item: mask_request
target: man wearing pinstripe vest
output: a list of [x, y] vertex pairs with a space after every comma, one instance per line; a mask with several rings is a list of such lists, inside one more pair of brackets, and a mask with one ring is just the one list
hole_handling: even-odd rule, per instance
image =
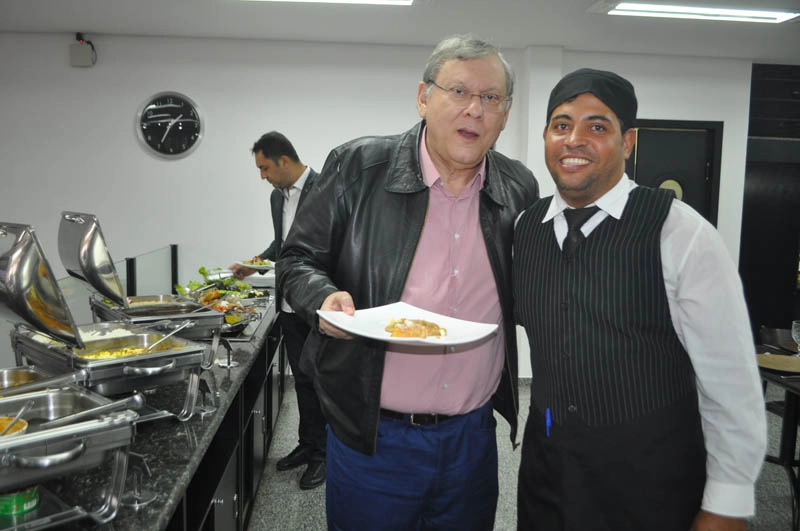
[[[623, 172], [634, 145], [637, 102], [632, 83], [612, 72], [582, 69], [565, 76], [551, 92], [544, 132], [545, 159], [559, 193], [533, 203], [517, 220], [514, 247], [515, 320], [526, 329], [530, 345], [532, 372], [531, 406], [524, 435], [518, 488], [518, 530], [743, 530], [754, 511], [754, 488], [766, 447], [765, 415], [748, 316], [738, 272], [717, 232], [703, 217], [665, 191], [635, 185]], [[571, 223], [585, 213], [584, 222]]]

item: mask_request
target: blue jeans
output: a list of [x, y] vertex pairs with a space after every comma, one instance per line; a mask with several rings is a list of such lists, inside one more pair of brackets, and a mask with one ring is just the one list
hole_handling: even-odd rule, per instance
[[413, 531], [432, 530], [485, 531], [493, 529], [498, 495], [498, 464], [495, 421], [490, 403], [468, 414], [447, 420], [438, 425], [414, 426], [403, 420], [380, 417], [376, 455], [368, 456], [346, 446], [329, 430], [327, 441], [326, 511], [329, 531]]

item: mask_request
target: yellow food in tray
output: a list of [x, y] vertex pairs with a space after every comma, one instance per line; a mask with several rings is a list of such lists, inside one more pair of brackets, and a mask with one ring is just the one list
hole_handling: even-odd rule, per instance
[[159, 345], [149, 351], [146, 346], [139, 346], [125, 347], [87, 352], [78, 349], [73, 352], [82, 359], [91, 360], [105, 360], [116, 359], [135, 356], [143, 354], [148, 354], [168, 349], [167, 345]]
[[441, 327], [435, 323], [419, 319], [397, 318], [391, 318], [384, 330], [389, 332], [392, 337], [417, 338], [442, 337], [447, 335], [446, 329]]

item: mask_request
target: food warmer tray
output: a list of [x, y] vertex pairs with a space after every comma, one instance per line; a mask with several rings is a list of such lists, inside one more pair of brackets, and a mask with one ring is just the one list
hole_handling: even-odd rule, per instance
[[[0, 369], [0, 396], [9, 396], [12, 394], [19, 394], [33, 390], [40, 390], [39, 383], [49, 376], [34, 365], [27, 365], [8, 368]], [[64, 383], [74, 383], [74, 380], [69, 380]], [[58, 385], [51, 385], [52, 388]]]
[[187, 420], [191, 415], [198, 392], [200, 367], [205, 363], [210, 347], [175, 336], [166, 339], [152, 352], [133, 355], [121, 355], [105, 359], [91, 359], [92, 356], [108, 352], [122, 352], [126, 349], [148, 346], [163, 338], [165, 334], [126, 322], [105, 322], [79, 326], [79, 333], [84, 339], [85, 348], [77, 348], [32, 329], [21, 323], [16, 324], [11, 333], [11, 341], [18, 365], [31, 364], [52, 375], [84, 371], [86, 375], [85, 386], [103, 395], [114, 395], [179, 383], [188, 380], [187, 398], [182, 412], [177, 416], [182, 420]]
[[203, 365], [210, 365], [212, 352], [206, 345], [178, 337], [168, 337], [155, 351], [120, 357], [115, 355], [109, 359], [86, 359], [86, 355], [108, 350], [149, 346], [169, 335], [128, 322], [96, 323], [77, 327], [34, 232], [30, 226], [10, 223], [0, 223], [0, 301], [28, 323], [17, 323], [10, 334], [18, 366], [26, 363], [37, 366], [53, 376], [76, 371], [86, 371], [86, 385], [101, 394], [108, 395], [156, 387], [187, 379], [186, 399], [182, 411], [177, 415], [180, 420], [188, 420], [192, 415], [198, 392], [200, 370]]
[[[172, 295], [160, 295], [127, 297], [128, 308], [118, 304], [110, 299], [101, 297], [96, 294], [89, 299], [95, 321], [127, 321], [152, 327], [167, 333], [187, 320], [192, 321], [192, 326], [177, 333], [182, 337], [199, 341], [211, 340], [211, 351], [217, 353], [220, 338], [248, 341], [259, 322], [260, 310], [235, 323], [225, 323], [224, 314], [189, 298]], [[258, 298], [245, 301], [248, 305], [258, 307], [269, 304], [270, 298]], [[208, 369], [211, 365], [204, 365], [202, 369]]]
[[192, 321], [193, 325], [178, 333], [181, 337], [197, 340], [213, 339], [215, 333], [220, 332], [224, 326], [224, 314], [192, 300], [173, 295], [135, 296], [125, 297], [126, 305], [105, 297], [95, 295], [90, 298], [91, 311], [96, 321], [127, 321], [138, 324], [153, 325], [164, 331], [168, 331], [173, 327], [177, 326], [187, 319]]
[[85, 384], [87, 377], [86, 371], [81, 370], [71, 373], [60, 374], [52, 376], [33, 365], [22, 365], [15, 367], [0, 369], [0, 397], [14, 396], [30, 392], [56, 388], [76, 384]]
[[179, 332], [181, 336], [190, 339], [217, 339], [224, 324], [224, 315], [195, 301], [171, 295], [141, 296], [125, 296], [116, 268], [109, 252], [97, 217], [93, 214], [67, 211], [61, 213], [58, 238], [59, 254], [63, 265], [70, 275], [89, 284], [97, 293], [89, 299], [95, 320], [125, 320], [137, 323], [162, 323], [167, 320], [166, 329], [190, 318], [194, 325]]
[[139, 414], [129, 409], [110, 413], [64, 425], [47, 429], [40, 423], [112, 403], [109, 399], [77, 386], [28, 393], [17, 396], [0, 398], [0, 415], [13, 416], [28, 400], [33, 402], [24, 417], [29, 422], [28, 431], [22, 434], [0, 438], [0, 492], [14, 492], [62, 476], [94, 468], [109, 462], [111, 473], [104, 501], [97, 509], [89, 510], [79, 506], [67, 507], [45, 489], [40, 487], [40, 503], [36, 508], [18, 515], [0, 517], [0, 529], [46, 529], [87, 517], [100, 524], [107, 522], [115, 517], [125, 481], [129, 448], [135, 433], [134, 422]]

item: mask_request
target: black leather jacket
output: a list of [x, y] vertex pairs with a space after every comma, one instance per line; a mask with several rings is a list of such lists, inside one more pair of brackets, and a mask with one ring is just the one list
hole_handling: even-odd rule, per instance
[[[313, 326], [302, 353], [301, 367], [314, 377], [315, 387], [327, 420], [337, 437], [353, 449], [369, 455], [375, 454], [382, 378], [385, 358], [385, 343], [366, 339], [339, 340], [318, 333], [316, 311], [327, 296], [336, 291], [348, 291], [352, 296], [357, 310], [399, 302], [424, 223], [430, 191], [421, 177], [418, 149], [424, 121], [408, 131], [395, 136], [359, 138], [334, 149], [329, 155], [315, 186], [300, 208], [277, 265], [277, 285], [296, 312]], [[499, 387], [493, 398], [493, 406], [511, 423], [511, 441], [516, 441], [518, 407], [518, 363], [511, 286], [511, 254], [514, 222], [519, 212], [538, 197], [538, 185], [531, 171], [519, 163], [491, 150], [487, 155], [487, 174], [480, 195], [480, 222], [502, 309], [506, 338], [504, 369]]]

